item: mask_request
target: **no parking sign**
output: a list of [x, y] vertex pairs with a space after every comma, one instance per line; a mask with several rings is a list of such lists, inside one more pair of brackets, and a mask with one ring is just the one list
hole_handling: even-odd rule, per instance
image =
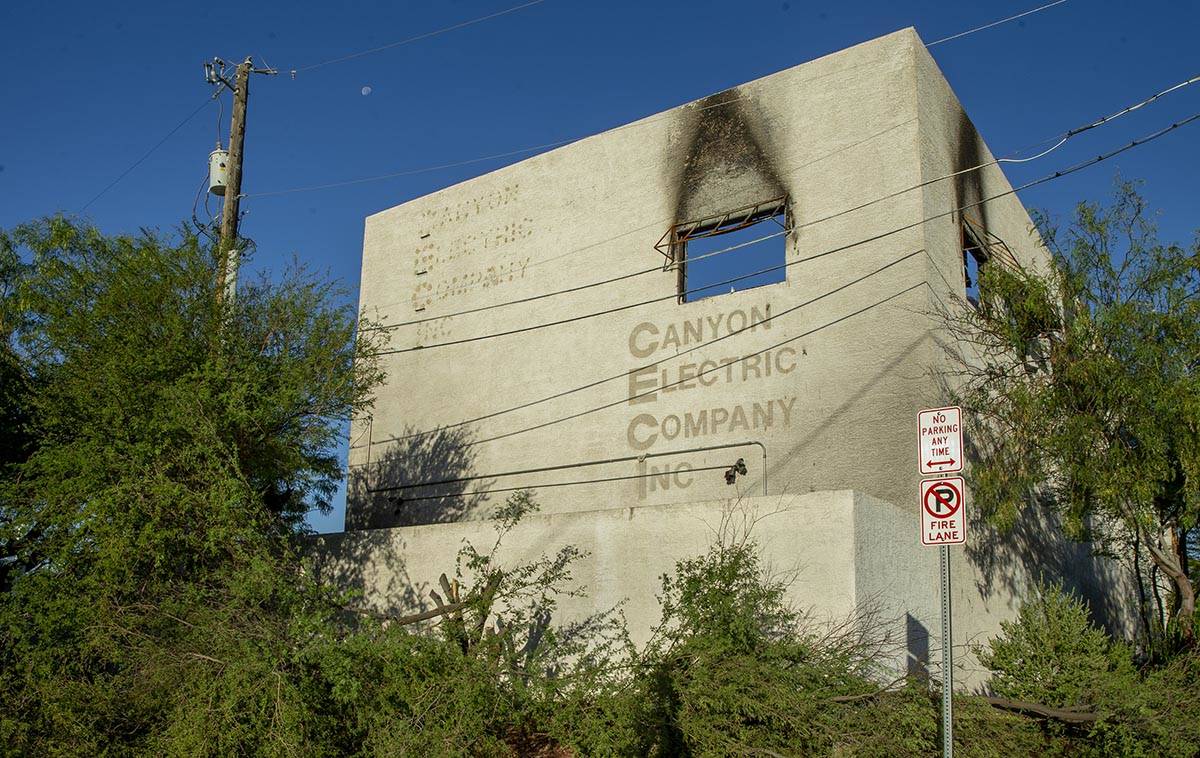
[[965, 543], [966, 519], [964, 504], [965, 482], [960, 476], [923, 480], [920, 484], [921, 526], [921, 539], [923, 545], [930, 546]]

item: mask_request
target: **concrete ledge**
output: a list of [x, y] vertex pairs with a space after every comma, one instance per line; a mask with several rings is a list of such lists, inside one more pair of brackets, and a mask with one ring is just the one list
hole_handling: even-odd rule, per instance
[[[506, 536], [497, 555], [510, 566], [574, 545], [587, 552], [574, 568], [575, 587], [583, 587], [586, 597], [561, 599], [557, 622], [566, 623], [622, 603], [635, 643], [643, 643], [660, 617], [661, 574], [672, 571], [677, 561], [702, 554], [722, 536], [750, 533], [760, 546], [767, 571], [789, 582], [789, 602], [818, 621], [839, 621], [864, 610], [874, 611], [890, 636], [900, 644], [909, 636], [916, 649], [928, 651], [925, 629], [936, 630], [936, 552], [919, 548], [914, 515], [890, 504], [850, 490], [565, 513], [530, 515]], [[468, 541], [484, 553], [497, 541], [494, 521], [469, 521], [323, 535], [315, 541], [318, 571], [323, 579], [362, 591], [364, 603], [373, 610], [390, 613], [410, 612], [430, 607], [429, 595], [442, 571], [452, 576], [457, 552]]]
[[[935, 673], [940, 662], [940, 608], [937, 550], [920, 546], [917, 513], [857, 491], [835, 490], [808, 493], [529, 515], [505, 537], [496, 557], [510, 567], [573, 544], [586, 553], [574, 566], [572, 589], [583, 588], [585, 596], [560, 598], [555, 624], [571, 623], [622, 603], [633, 642], [643, 644], [660, 618], [661, 575], [673, 571], [676, 561], [701, 555], [722, 536], [749, 534], [758, 543], [766, 571], [788, 583], [788, 601], [818, 624], [869, 615], [872, 633], [888, 637], [889, 649], [878, 663], [896, 672]], [[961, 688], [979, 687], [987, 677], [970, 650], [999, 632], [1001, 621], [1013, 618], [1032, 578], [1069, 579], [1068, 585], [1088, 597], [1087, 586], [1116, 588], [1116, 567], [1089, 554], [1088, 547], [1064, 541], [1056, 525], [1029, 515], [1022, 530], [1003, 536], [974, 521], [968, 546], [950, 550], [953, 585], [956, 681]], [[453, 575], [457, 553], [467, 542], [486, 554], [497, 541], [496, 522], [476, 520], [329, 534], [313, 539], [315, 566], [319, 578], [361, 592], [365, 608], [396, 615], [432, 608], [429, 594], [442, 572]]]

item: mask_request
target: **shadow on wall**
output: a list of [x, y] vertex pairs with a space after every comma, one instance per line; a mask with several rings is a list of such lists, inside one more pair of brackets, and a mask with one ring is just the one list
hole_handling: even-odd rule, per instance
[[[1091, 544], [1072, 540], [1065, 534], [1052, 502], [1043, 499], [1027, 505], [1018, 516], [1012, 528], [1004, 532], [987, 524], [980, 509], [972, 508], [969, 515], [971, 536], [965, 547], [966, 557], [979, 568], [978, 590], [985, 599], [1003, 593], [1009, 597], [1020, 598], [1039, 580], [1063, 584], [1064, 588], [1084, 599], [1089, 604], [1094, 620], [1116, 634], [1127, 634], [1133, 621], [1130, 611], [1132, 605], [1122, 601], [1127, 595], [1122, 569], [1116, 560], [1094, 554]], [[979, 461], [981, 452], [968, 436], [964, 441], [967, 462]]]
[[929, 663], [930, 659], [929, 638], [929, 632], [925, 625], [909, 613], [905, 613], [905, 628], [906, 674], [910, 677], [926, 680], [930, 678]]
[[[397, 534], [379, 530], [362, 530], [317, 536], [313, 539], [309, 550], [315, 575], [319, 581], [350, 593], [349, 607], [358, 610], [395, 615], [425, 611], [433, 608], [429, 593], [432, 588], [427, 582], [414, 583], [407, 571], [404, 555], [405, 543]], [[448, 556], [447, 566], [453, 567], [454, 556]]]
[[[866, 486], [860, 481], [849, 481], [830, 477], [829, 473], [813, 464], [813, 472], [804, 474], [804, 480], [800, 479], [799, 474], [793, 475], [781, 485], [776, 484], [779, 478], [794, 470], [793, 461], [828, 442], [827, 432], [816, 431], [797, 435], [798, 442], [780, 455], [773, 463], [769, 473], [772, 482], [771, 490], [780, 493], [792, 491], [801, 494], [818, 490], [853, 489], [889, 502], [896, 498], [891, 493]], [[842, 428], [850, 421], [855, 410], [864, 407], [864, 399], [869, 398], [882, 381], [890, 377], [894, 377], [913, 352], [917, 350], [928, 335], [922, 332], [902, 349], [896, 352], [896, 357], [880, 368], [855, 391], [824, 417], [821, 428], [826, 430]]]
[[445, 484], [422, 484], [460, 479], [473, 476], [475, 455], [471, 446], [472, 433], [461, 427], [405, 438], [416, 431], [408, 426], [398, 440], [386, 445], [373, 445], [370, 463], [353, 469], [349, 472], [347, 490], [346, 530], [373, 529], [459, 521], [471, 517], [487, 497], [472, 492], [489, 489], [490, 480], [450, 481]]

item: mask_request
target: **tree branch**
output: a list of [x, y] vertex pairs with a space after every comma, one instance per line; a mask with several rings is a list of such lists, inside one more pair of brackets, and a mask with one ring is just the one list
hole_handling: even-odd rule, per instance
[[1011, 700], [994, 696], [983, 696], [984, 700], [994, 707], [999, 709], [1061, 722], [1067, 724], [1078, 725], [1094, 723], [1101, 718], [1097, 713], [1087, 710], [1068, 708], [1055, 708], [1041, 704], [1022, 701]]

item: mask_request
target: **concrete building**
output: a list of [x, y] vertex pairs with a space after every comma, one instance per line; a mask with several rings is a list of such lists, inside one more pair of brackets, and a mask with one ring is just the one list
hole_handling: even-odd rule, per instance
[[[364, 590], [366, 601], [386, 610], [410, 607], [452, 562], [461, 542], [494, 536], [488, 517], [515, 487], [534, 488], [542, 512], [521, 524], [504, 545], [508, 561], [576, 544], [590, 553], [576, 572], [590, 596], [563, 605], [563, 615], [580, 615], [624, 600], [635, 640], [657, 620], [657, 577], [677, 560], [703, 551], [729, 512], [758, 514], [755, 532], [772, 564], [794, 573], [792, 601], [821, 615], [842, 616], [869, 602], [882, 606], [912, 659], [927, 655], [926, 633], [938, 634], [937, 554], [918, 543], [916, 411], [942, 403], [946, 334], [934, 312], [971, 293], [967, 280], [976, 265], [1045, 266], [1046, 256], [1023, 206], [996, 165], [933, 181], [993, 159], [915, 31], [906, 29], [548, 152], [374, 215], [366, 221], [360, 304], [389, 326], [388, 378], [371, 417], [353, 422], [346, 532], [322, 539], [323, 571]], [[956, 640], [983, 639], [1012, 614], [1032, 575], [1064, 576], [1086, 590], [1112, 580], [1112, 570], [1041, 523], [1002, 538], [976, 524], [969, 545], [954, 551]], [[727, 473], [740, 458], [746, 471], [727, 484]]]

